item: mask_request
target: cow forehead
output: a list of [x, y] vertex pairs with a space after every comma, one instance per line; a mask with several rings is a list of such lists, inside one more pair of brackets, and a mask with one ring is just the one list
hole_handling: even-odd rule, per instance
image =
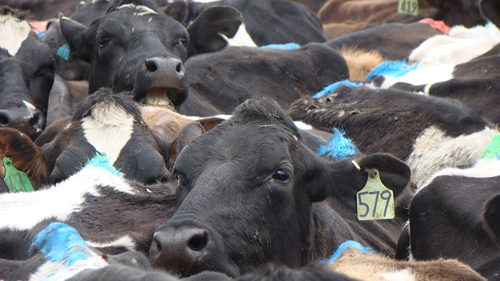
[[105, 17], [99, 27], [99, 30], [103, 30], [116, 36], [123, 32], [137, 33], [145, 31], [151, 34], [162, 34], [166, 35], [171, 34], [174, 36], [178, 34], [187, 35], [187, 31], [180, 23], [168, 16], [162, 13], [158, 13], [147, 7], [128, 4], [119, 7]]
[[276, 124], [254, 124], [245, 126], [234, 126], [230, 125], [213, 129], [192, 141], [180, 154], [176, 163], [176, 167], [182, 170], [195, 167], [197, 169], [200, 163], [215, 165], [224, 164], [229, 162], [238, 164], [237, 166], [245, 168], [245, 173], [259, 173], [274, 169], [285, 161], [292, 161], [292, 155], [299, 147], [295, 145], [297, 142], [292, 133], [282, 129]]

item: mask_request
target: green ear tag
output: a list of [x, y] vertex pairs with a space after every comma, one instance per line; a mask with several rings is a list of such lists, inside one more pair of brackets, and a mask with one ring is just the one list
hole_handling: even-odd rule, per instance
[[399, 0], [398, 5], [398, 13], [410, 15], [417, 16], [419, 11], [418, 6], [418, 0]]
[[25, 173], [18, 170], [12, 165], [12, 158], [3, 157], [3, 162], [5, 167], [5, 171], [6, 171], [4, 180], [8, 187], [11, 193], [18, 192], [30, 192], [34, 191], [34, 190], [28, 177]]
[[378, 169], [370, 169], [368, 172], [368, 178], [366, 184], [363, 189], [358, 192], [356, 196], [357, 200], [357, 208], [358, 220], [373, 220], [392, 219], [395, 217], [394, 200], [393, 191], [385, 187], [380, 179]]

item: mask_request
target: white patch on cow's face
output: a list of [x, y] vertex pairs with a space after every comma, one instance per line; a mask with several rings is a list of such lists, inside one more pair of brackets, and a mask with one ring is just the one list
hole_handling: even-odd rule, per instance
[[0, 41], [0, 47], [5, 49], [14, 57], [21, 46], [22, 42], [27, 38], [31, 30], [31, 28], [27, 21], [21, 20], [10, 14], [6, 15], [0, 15], [0, 28], [1, 32]]
[[453, 72], [455, 68], [455, 65], [448, 65], [440, 63], [430, 60], [425, 60], [420, 63], [416, 69], [398, 78], [394, 78], [387, 76], [381, 87], [382, 88], [388, 88], [393, 85], [400, 82], [415, 85], [428, 85], [429, 88], [432, 84], [449, 80], [453, 78]]
[[242, 46], [253, 47], [257, 47], [257, 46], [246, 30], [246, 27], [244, 23], [242, 23], [239, 28], [237, 32], [233, 38], [228, 38], [223, 35], [228, 42], [230, 46]]
[[66, 280], [86, 269], [96, 269], [104, 267], [109, 265], [101, 256], [94, 253], [94, 255], [87, 259], [83, 259], [76, 262], [70, 266], [63, 262], [51, 262], [49, 261], [39, 267], [35, 273], [31, 275], [29, 281], [39, 281]]
[[484, 130], [468, 135], [464, 135], [456, 137], [445, 136], [444, 132], [435, 126], [431, 126], [423, 131], [423, 133], [417, 138], [413, 147], [414, 149], [406, 162], [410, 167], [412, 171], [412, 179], [417, 185], [417, 189], [421, 189], [430, 176], [444, 168], [471, 164], [477, 161], [482, 155], [484, 151], [491, 141], [496, 131], [490, 128], [485, 128]]
[[107, 155], [110, 163], [113, 164], [117, 159], [121, 150], [131, 137], [133, 130], [134, 120], [133, 116], [127, 114], [124, 110], [113, 104], [106, 104], [102, 103], [95, 106], [92, 110], [91, 115], [82, 119], [82, 127], [84, 131], [84, 135], [87, 140], [99, 153]]
[[141, 5], [129, 4], [125, 4], [115, 8], [118, 10], [125, 8], [127, 8], [135, 10], [134, 13], [134, 15], [139, 16], [141, 16], [153, 14], [157, 14], [157, 12], [146, 6]]
[[446, 64], [458, 64], [467, 62], [487, 52], [500, 42], [500, 31], [494, 24], [490, 24], [486, 27], [482, 26], [478, 26], [471, 28], [466, 28], [463, 26], [456, 26], [451, 29], [449, 35], [438, 35], [430, 38], [423, 42], [420, 46], [413, 50], [409, 57], [409, 61], [414, 62], [429, 59]]
[[0, 228], [7, 228], [20, 230], [29, 229], [44, 219], [54, 217], [59, 220], [64, 221], [72, 214], [80, 210], [84, 201], [85, 194], [90, 194], [94, 196], [100, 196], [97, 186], [111, 186], [115, 190], [131, 194], [136, 194], [133, 189], [125, 180], [122, 176], [115, 174], [104, 168], [92, 166], [87, 166], [74, 175], [50, 188], [28, 193], [3, 193], [0, 197]]
[[414, 281], [416, 280], [415, 275], [411, 273], [409, 269], [404, 269], [400, 270], [380, 273], [380, 277], [381, 276], [385, 279], [383, 280], [392, 281]]
[[123, 247], [132, 251], [136, 249], [136, 244], [133, 239], [130, 236], [126, 235], [125, 236], [110, 242], [98, 242], [88, 241], [90, 240], [84, 241], [88, 244], [87, 245], [95, 248], [116, 247]]

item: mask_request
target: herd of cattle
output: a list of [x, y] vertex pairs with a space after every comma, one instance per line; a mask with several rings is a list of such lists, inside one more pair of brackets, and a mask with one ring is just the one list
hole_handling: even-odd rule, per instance
[[[496, 0], [233, 0], [208, 1], [124, 0], [60, 1], [0, 0], [0, 95], [0, 225], [0, 280], [433, 280], [500, 280], [500, 90], [500, 2]], [[418, 3], [418, 14], [401, 14], [402, 6]]]

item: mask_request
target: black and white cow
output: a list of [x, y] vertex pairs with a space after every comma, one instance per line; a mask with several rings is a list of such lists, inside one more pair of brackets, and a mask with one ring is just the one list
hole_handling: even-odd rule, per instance
[[500, 191], [500, 187], [498, 183], [500, 179], [500, 161], [496, 159], [481, 159], [473, 166], [467, 169], [451, 168], [442, 170], [435, 174], [415, 196], [411, 202], [409, 210], [410, 216], [408, 232], [404, 231], [402, 235], [407, 237], [400, 240], [410, 243], [398, 243], [398, 258], [407, 259], [409, 254], [411, 260], [432, 260], [440, 258], [452, 258], [457, 259], [469, 265], [488, 280], [500, 280], [500, 249], [498, 245], [498, 195]]
[[363, 86], [354, 87], [340, 86], [329, 94], [316, 98], [305, 98], [297, 101], [293, 104], [288, 112], [293, 119], [302, 121], [318, 129], [329, 130], [333, 127], [344, 129], [348, 137], [352, 139], [362, 153], [389, 153], [405, 161], [412, 168], [412, 178], [419, 188], [424, 183], [426, 179], [436, 171], [446, 167], [453, 167], [472, 164], [481, 156], [484, 150], [490, 143], [496, 131], [492, 125], [484, 120], [479, 113], [458, 101], [415, 94], [410, 92], [393, 89], [375, 89]]
[[0, 258], [12, 260], [25, 260], [29, 258], [29, 248], [36, 231], [31, 231], [36, 225], [46, 220], [62, 222], [76, 229], [87, 244], [106, 254], [117, 254], [129, 250], [135, 250], [147, 255], [155, 229], [171, 217], [175, 210], [175, 199], [170, 186], [165, 184], [144, 185], [136, 181], [128, 180], [121, 174], [103, 157], [96, 157], [75, 174], [58, 184], [32, 192], [6, 193], [0, 195], [0, 213], [3, 219], [0, 225], [0, 243], [1, 247]]
[[[183, 275], [189, 275], [208, 270], [220, 271], [234, 277], [270, 262], [295, 267], [303, 266], [312, 261], [329, 257], [337, 247], [347, 239], [353, 239], [386, 255], [393, 256], [397, 239], [407, 217], [405, 209], [411, 197], [412, 187], [408, 187], [410, 175], [410, 168], [398, 159], [382, 153], [357, 158], [354, 165], [350, 160], [329, 161], [321, 158], [304, 145], [299, 130], [276, 102], [269, 99], [248, 100], [238, 107], [230, 119], [191, 141], [180, 153], [174, 165], [174, 174], [177, 179], [176, 198], [179, 207], [174, 216], [156, 231], [150, 251], [150, 259], [156, 266], [166, 268]], [[386, 186], [394, 191], [396, 216], [392, 221], [358, 221], [356, 213], [355, 193], [362, 188], [367, 181], [367, 168], [378, 168]]]
[[102, 88], [85, 99], [78, 107], [72, 119], [66, 118], [56, 126], [56, 130], [49, 129], [40, 139], [37, 146], [15, 131], [1, 131], [3, 156], [12, 158], [15, 167], [28, 173], [35, 182], [46, 183], [47, 178], [52, 184], [65, 179], [80, 169], [86, 162], [97, 154], [105, 155], [111, 163], [128, 178], [151, 184], [160, 181], [170, 181], [170, 174], [167, 169], [169, 144], [150, 129], [142, 118], [140, 110], [127, 93], [114, 93], [108, 89]]
[[48, 47], [40, 41], [27, 22], [18, 16], [14, 11], [7, 7], [0, 7], [1, 28], [0, 41], [0, 127], [9, 127], [18, 129], [33, 139], [40, 135], [45, 126], [45, 118], [47, 114], [47, 108], [49, 93], [53, 84], [55, 67], [54, 60]]
[[236, 31], [242, 20], [240, 12], [231, 7], [216, 7], [205, 11], [187, 28], [172, 18], [168, 16], [151, 2], [138, 0], [132, 3], [128, 1], [120, 1], [111, 7], [103, 18], [93, 21], [88, 28], [83, 25], [64, 17], [60, 19], [61, 31], [70, 47], [70, 57], [78, 57], [91, 64], [89, 82], [89, 94], [102, 87], [111, 87], [116, 91], [132, 91], [136, 102], [145, 100], [151, 103], [156, 103], [158, 99], [163, 101], [165, 105], [180, 105], [186, 98], [188, 89], [183, 62], [191, 55], [197, 53], [216, 51], [226, 47], [227, 43], [221, 34], [231, 37]]

